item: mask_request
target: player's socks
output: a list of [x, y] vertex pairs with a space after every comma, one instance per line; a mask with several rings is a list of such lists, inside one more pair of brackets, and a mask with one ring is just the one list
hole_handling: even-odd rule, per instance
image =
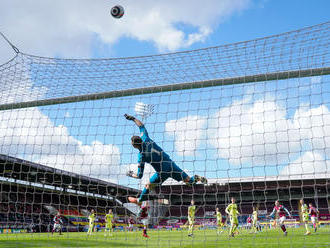
[[307, 234], [309, 231], [308, 224], [306, 223], [305, 222], [305, 227]]
[[143, 229], [143, 237], [149, 238], [149, 236], [147, 234], [147, 230], [145, 229]]
[[195, 184], [196, 182], [195, 176], [191, 176], [193, 177], [190, 177], [189, 184]]
[[286, 232], [286, 228], [285, 225], [281, 225], [281, 228], [283, 232]]
[[194, 184], [198, 182], [199, 181], [204, 184], [208, 183], [207, 182], [207, 179], [204, 177], [197, 175], [195, 175], [191, 177], [189, 181], [189, 184]]
[[[237, 226], [235, 224], [232, 229], [232, 234], [235, 234], [235, 232], [237, 228]], [[238, 231], [237, 230], [237, 232], [238, 232]]]
[[138, 201], [141, 203], [143, 201], [147, 200], [147, 196], [149, 192], [150, 191], [146, 188], [144, 188], [141, 193]]

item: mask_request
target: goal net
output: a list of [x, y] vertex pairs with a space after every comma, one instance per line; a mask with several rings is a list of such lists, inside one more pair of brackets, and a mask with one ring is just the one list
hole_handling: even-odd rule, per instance
[[[93, 208], [96, 213], [96, 230], [103, 232], [105, 228], [105, 214], [112, 208], [114, 215], [114, 240], [138, 239], [126, 230], [135, 230], [142, 225], [138, 214], [140, 207], [127, 201], [128, 196], [138, 197], [155, 172], [154, 167], [146, 162], [142, 179], [127, 177], [127, 171], [138, 173], [138, 150], [131, 145], [131, 136], [142, 134], [135, 122], [125, 119], [124, 114], [132, 115], [144, 123], [150, 138], [190, 177], [197, 175], [208, 178], [208, 184], [187, 184], [170, 178], [145, 195], [149, 205], [149, 224], [152, 247], [172, 247], [180, 242], [201, 245], [235, 242], [244, 248], [244, 234], [250, 232], [248, 218], [256, 208], [261, 235], [275, 235], [274, 242], [278, 242], [280, 234], [270, 234], [275, 227], [269, 216], [277, 199], [292, 214], [287, 216], [286, 224], [293, 237], [305, 231], [293, 228], [302, 225], [300, 198], [304, 198], [307, 204], [312, 203], [319, 211], [319, 222], [325, 226], [330, 222], [329, 208], [330, 148], [330, 22], [315, 26], [259, 39], [197, 50], [142, 57], [99, 59], [65, 59], [40, 57], [19, 52], [12, 60], [0, 66], [0, 232], [50, 232], [53, 227], [53, 217], [58, 211], [63, 218], [63, 231], [88, 231], [88, 218]], [[225, 211], [233, 196], [239, 209], [238, 230], [243, 239], [229, 241], [230, 223]], [[200, 238], [186, 239], [189, 232], [188, 209], [192, 199], [196, 203], [194, 235]], [[222, 228], [223, 234], [217, 236], [216, 207], [220, 211], [227, 226]], [[165, 232], [175, 232], [175, 240], [169, 239]]]

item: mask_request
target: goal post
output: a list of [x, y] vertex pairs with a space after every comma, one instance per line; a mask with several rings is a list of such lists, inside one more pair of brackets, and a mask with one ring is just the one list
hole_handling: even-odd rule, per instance
[[135, 89], [131, 89], [98, 93], [86, 95], [64, 97], [62, 98], [57, 98], [42, 100], [38, 100], [26, 102], [3, 104], [0, 105], [0, 110], [15, 109], [34, 107], [68, 103], [103, 99], [139, 95], [161, 93], [172, 91], [185, 90], [228, 85], [253, 83], [298, 78], [320, 76], [330, 74], [330, 67], [323, 68], [317, 68], [304, 70], [288, 71], [264, 74], [255, 75], [240, 77], [219, 79], [197, 82], [191, 82], [176, 84], [159, 86], [155, 86]]
[[[151, 201], [150, 222], [160, 234], [151, 241], [151, 247], [178, 246], [178, 240], [168, 240], [162, 231], [175, 230], [182, 233], [175, 237], [184, 243], [218, 244], [232, 241], [226, 236], [217, 236], [222, 232], [228, 233], [230, 229], [220, 229], [215, 217], [217, 207], [223, 217], [223, 222], [230, 222], [225, 210], [234, 197], [240, 214], [238, 218], [239, 233], [247, 234], [250, 230], [246, 221], [255, 209], [259, 215], [258, 232], [262, 231], [260, 243], [264, 244], [267, 236], [281, 240], [274, 230], [269, 216], [277, 199], [290, 213], [286, 224], [293, 237], [298, 237], [304, 229], [292, 227], [300, 225], [301, 208], [298, 201], [302, 198], [319, 209], [322, 223], [327, 228], [330, 223], [329, 202], [330, 148], [330, 22], [260, 39], [191, 51], [140, 57], [101, 59], [66, 59], [41, 57], [18, 52], [15, 58], [0, 67], [0, 229], [25, 230], [38, 223], [44, 224], [38, 231], [45, 232], [54, 224], [52, 219], [57, 210], [64, 217], [67, 230], [83, 232], [89, 224], [87, 217], [95, 209], [99, 231], [105, 231], [105, 213], [113, 209], [117, 229], [131, 231], [141, 225], [138, 215], [140, 207], [129, 203], [127, 196], [139, 197], [145, 186], [155, 174], [155, 167], [145, 163], [143, 178], [137, 179], [140, 152], [132, 146], [131, 136], [146, 136], [145, 130], [126, 113], [142, 120], [150, 137], [168, 156], [181, 169], [180, 176], [187, 174], [191, 179], [188, 184], [171, 177], [146, 194]], [[193, 199], [196, 205], [195, 225], [199, 228], [196, 239], [188, 239], [188, 208]], [[131, 232], [118, 232], [118, 240], [132, 238]], [[198, 183], [203, 176], [208, 179], [207, 184]], [[235, 242], [244, 248], [244, 238]], [[327, 234], [329, 229], [323, 229], [320, 235]], [[306, 239], [305, 244], [313, 244]]]

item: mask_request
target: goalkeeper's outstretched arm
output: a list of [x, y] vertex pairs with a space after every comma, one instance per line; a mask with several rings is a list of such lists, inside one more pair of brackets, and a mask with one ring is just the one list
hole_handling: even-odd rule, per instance
[[140, 179], [143, 177], [144, 167], [145, 164], [144, 163], [140, 163], [138, 166], [138, 171], [136, 175], [133, 171], [129, 171], [125, 174], [128, 176], [133, 178]]
[[133, 116], [126, 114], [124, 115], [127, 120], [131, 120], [132, 121], [139, 127], [143, 126], [144, 124], [139, 120]]

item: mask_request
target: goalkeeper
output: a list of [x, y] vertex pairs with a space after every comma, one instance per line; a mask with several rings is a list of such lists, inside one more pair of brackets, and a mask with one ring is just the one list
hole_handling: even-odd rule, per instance
[[130, 170], [126, 175], [134, 178], [141, 179], [143, 175], [145, 163], [149, 163], [156, 171], [154, 175], [150, 178], [149, 183], [146, 184], [139, 197], [140, 198], [132, 197], [128, 197], [129, 202], [141, 205], [143, 201], [147, 200], [148, 198], [149, 191], [153, 189], [157, 184], [161, 184], [169, 178], [173, 178], [177, 181], [183, 181], [188, 184], [194, 184], [199, 181], [203, 183], [207, 183], [207, 179], [203, 177], [197, 175], [190, 177], [170, 159], [169, 155], [162, 150], [154, 141], [149, 138], [148, 133], [142, 122], [134, 117], [129, 115], [125, 114], [125, 118], [134, 122], [138, 126], [140, 130], [141, 136], [132, 136], [131, 141], [133, 147], [139, 150], [138, 161], [138, 170], [137, 175]]

